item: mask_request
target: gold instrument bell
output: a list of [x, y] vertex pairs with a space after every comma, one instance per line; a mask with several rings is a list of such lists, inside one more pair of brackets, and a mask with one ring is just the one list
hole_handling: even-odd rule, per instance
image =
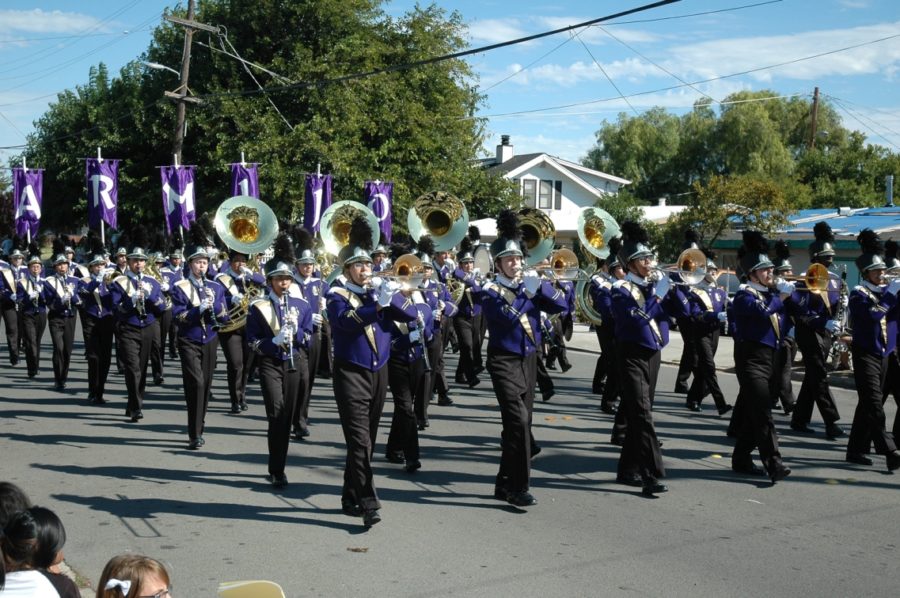
[[417, 241], [423, 236], [430, 235], [434, 243], [436, 251], [451, 251], [466, 235], [469, 221], [469, 217], [466, 207], [460, 199], [449, 193], [442, 191], [432, 191], [417, 198], [408, 212], [407, 221], [410, 236]]
[[334, 203], [323, 212], [320, 219], [320, 233], [325, 251], [332, 255], [337, 256], [341, 249], [349, 243], [349, 236], [352, 223], [356, 217], [362, 217], [366, 219], [372, 232], [372, 248], [378, 244], [380, 230], [378, 220], [374, 213], [365, 205], [359, 202], [350, 200], [342, 200]]
[[818, 263], [812, 263], [803, 275], [795, 276], [780, 276], [775, 278], [790, 281], [799, 281], [805, 283], [805, 288], [795, 289], [799, 291], [814, 292], [822, 292], [827, 290], [830, 279], [830, 275], [828, 269], [825, 265]]
[[525, 262], [526, 266], [532, 267], [546, 259], [551, 253], [555, 240], [555, 227], [552, 221], [546, 213], [536, 208], [523, 208], [518, 212], [522, 241], [528, 252]]
[[248, 255], [258, 254], [268, 249], [278, 234], [279, 228], [276, 216], [269, 206], [257, 198], [246, 196], [234, 196], [222, 202], [217, 209], [214, 218], [215, 229], [224, 244], [230, 249]]
[[606, 259], [609, 255], [608, 241], [620, 234], [619, 225], [609, 213], [599, 207], [586, 207], [581, 210], [577, 223], [577, 234], [582, 247], [589, 253], [600, 259]]
[[703, 281], [707, 273], [707, 259], [705, 254], [702, 250], [695, 248], [688, 248], [681, 252], [676, 263], [671, 265], [663, 266], [658, 266], [653, 269], [663, 273], [673, 272], [679, 275], [682, 283], [692, 286], [696, 285]]

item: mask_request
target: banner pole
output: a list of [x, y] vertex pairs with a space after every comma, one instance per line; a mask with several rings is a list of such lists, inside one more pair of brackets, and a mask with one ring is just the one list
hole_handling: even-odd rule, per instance
[[[101, 216], [100, 222], [101, 226], [101, 241], [104, 247], [106, 246], [105, 237], [105, 222]], [[97, 157], [98, 163], [102, 163], [103, 159], [102, 158], [101, 149], [99, 146], [97, 149]]]

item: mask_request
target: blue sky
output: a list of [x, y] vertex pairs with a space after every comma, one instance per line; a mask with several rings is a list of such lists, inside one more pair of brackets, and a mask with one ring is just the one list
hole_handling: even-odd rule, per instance
[[[900, 152], [900, 4], [895, 0], [685, 0], [605, 24], [471, 56], [469, 60], [487, 100], [480, 114], [489, 118], [486, 151], [492, 153], [502, 134], [510, 134], [516, 153], [544, 152], [577, 161], [590, 149], [603, 119], [614, 120], [619, 112], [639, 113], [653, 106], [663, 106], [681, 114], [704, 95], [715, 104], [734, 91], [771, 89], [776, 95], [810, 97], [815, 86], [837, 106], [846, 126], [863, 131], [871, 141]], [[103, 60], [113, 72], [147, 48], [151, 28], [159, 23], [162, 9], [175, 3], [161, 0], [62, 1], [58, 0], [2, 0], [0, 14], [0, 147], [19, 146], [58, 91], [86, 82], [89, 67]], [[446, 0], [437, 4], [460, 12], [470, 28], [470, 47], [478, 47], [586, 21], [644, 4], [646, 0], [622, 1]], [[397, 16], [414, 5], [412, 1], [398, 0], [384, 4], [385, 12]], [[20, 150], [0, 148], [0, 161], [5, 163]], [[240, 52], [240, 32], [231, 32], [230, 38]], [[202, 60], [206, 54], [196, 51], [194, 60]]]

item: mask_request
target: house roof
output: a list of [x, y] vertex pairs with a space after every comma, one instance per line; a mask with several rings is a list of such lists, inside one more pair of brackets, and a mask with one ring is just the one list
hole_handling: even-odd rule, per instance
[[496, 163], [486, 168], [489, 173], [503, 176], [507, 178], [514, 178], [528, 169], [540, 164], [544, 164], [560, 172], [571, 179], [577, 184], [596, 197], [602, 196], [603, 192], [584, 178], [582, 175], [589, 175], [609, 181], [621, 186], [631, 184], [629, 180], [585, 167], [576, 163], [543, 153], [531, 153], [514, 156], [502, 163]]

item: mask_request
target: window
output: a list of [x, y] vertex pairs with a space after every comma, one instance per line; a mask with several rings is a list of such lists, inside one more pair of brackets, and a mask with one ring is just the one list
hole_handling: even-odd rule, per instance
[[541, 180], [540, 183], [540, 188], [538, 208], [543, 209], [552, 209], [553, 205], [552, 201], [553, 195], [553, 181]]
[[554, 182], [555, 193], [554, 198], [554, 209], [559, 210], [561, 209], [562, 185], [562, 181], [558, 180]]
[[533, 179], [523, 179], [522, 194], [525, 206], [533, 208], [536, 207], [536, 183], [538, 182]]

